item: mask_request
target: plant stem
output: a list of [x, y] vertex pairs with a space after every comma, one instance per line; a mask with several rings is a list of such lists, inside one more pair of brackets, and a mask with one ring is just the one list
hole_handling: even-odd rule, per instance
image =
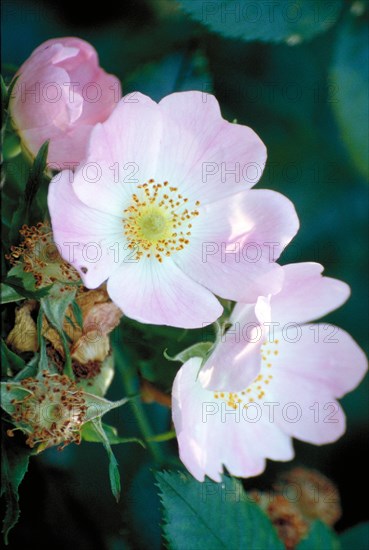
[[123, 352], [120, 346], [113, 341], [112, 344], [117, 367], [121, 377], [126, 394], [130, 399], [130, 405], [140, 430], [143, 439], [154, 460], [161, 466], [165, 461], [164, 455], [159, 444], [152, 441], [154, 435], [139, 394], [140, 389], [139, 385], [139, 381], [136, 370], [126, 350]]

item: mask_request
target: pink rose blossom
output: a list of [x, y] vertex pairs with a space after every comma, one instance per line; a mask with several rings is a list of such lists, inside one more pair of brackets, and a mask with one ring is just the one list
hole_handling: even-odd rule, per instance
[[40, 45], [20, 68], [10, 103], [10, 111], [13, 123], [19, 133], [26, 148], [34, 157], [45, 141], [50, 139], [48, 161], [56, 164], [55, 168], [62, 169], [85, 159], [87, 143], [92, 129], [98, 122], [106, 121], [121, 97], [121, 87], [117, 77], [108, 74], [99, 66], [97, 53], [89, 43], [77, 38], [53, 38]]
[[298, 221], [293, 205], [281, 194], [266, 190], [249, 190], [261, 176], [266, 160], [265, 146], [250, 128], [225, 121], [214, 96], [196, 92], [185, 92], [170, 95], [157, 104], [147, 97], [136, 93], [124, 98], [106, 122], [96, 126], [92, 133], [87, 161], [73, 174], [65, 170], [51, 182], [48, 200], [55, 240], [64, 258], [75, 266], [88, 288], [95, 288], [107, 280], [107, 290], [112, 300], [130, 317], [142, 322], [192, 328], [211, 323], [221, 315], [222, 307], [214, 295], [234, 300], [253, 301], [261, 294], [279, 292], [283, 278], [283, 270], [274, 262], [298, 230]]
[[[259, 371], [255, 371], [254, 349], [248, 354], [249, 342], [241, 339], [241, 343], [235, 344], [233, 335], [229, 346], [221, 342], [201, 371], [201, 359], [195, 357], [186, 362], [178, 372], [174, 382], [172, 396], [173, 418], [178, 440], [181, 460], [196, 479], [203, 482], [205, 475], [219, 482], [224, 467], [234, 476], [248, 477], [258, 475], [264, 470], [266, 458], [285, 462], [293, 458], [292, 438], [318, 445], [334, 442], [345, 432], [345, 415], [336, 399], [355, 388], [363, 377], [367, 369], [367, 360], [362, 350], [344, 330], [325, 324], [307, 324], [312, 320], [320, 317], [340, 306], [349, 296], [349, 288], [344, 283], [321, 275], [322, 267], [311, 262], [284, 266], [285, 282], [281, 292], [264, 301], [270, 301], [270, 318], [275, 324], [274, 332], [264, 333], [259, 351]], [[255, 323], [256, 309], [264, 306], [236, 305], [235, 319], [241, 319], [242, 326]], [[214, 391], [204, 388], [202, 384], [212, 385], [218, 381], [229, 390]], [[250, 373], [254, 379], [237, 391], [231, 389], [243, 380], [249, 380]], [[212, 379], [212, 368], [219, 371]], [[282, 330], [288, 325], [289, 331]]]

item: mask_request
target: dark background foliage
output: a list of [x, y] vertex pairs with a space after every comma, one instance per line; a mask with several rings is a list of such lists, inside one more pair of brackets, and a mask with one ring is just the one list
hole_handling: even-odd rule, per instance
[[[342, 308], [327, 318], [350, 332], [368, 353], [368, 267], [367, 232], [368, 213], [367, 162], [360, 153], [367, 148], [365, 102], [360, 101], [366, 91], [368, 50], [361, 38], [367, 27], [367, 2], [354, 2], [363, 6], [363, 14], [356, 17], [352, 2], [344, 2], [336, 22], [330, 29], [296, 45], [228, 38], [212, 32], [200, 23], [193, 20], [173, 0], [105, 0], [96, 8], [70, 0], [48, 1], [6, 0], [3, 5], [3, 73], [7, 71], [7, 64], [19, 66], [42, 41], [55, 36], [75, 35], [90, 41], [98, 50], [102, 67], [120, 76], [125, 94], [138, 89], [157, 100], [171, 92], [188, 89], [212, 90], [220, 102], [224, 117], [251, 126], [268, 146], [269, 159], [266, 171], [258, 186], [272, 188], [285, 194], [295, 203], [301, 222], [301, 231], [282, 259], [283, 263], [299, 261], [318, 261], [325, 266], [327, 275], [345, 280], [352, 287], [352, 297]], [[160, 507], [152, 471], [154, 466], [148, 453], [136, 445], [130, 444], [115, 448], [120, 465], [123, 487], [121, 502], [117, 506], [110, 492], [106, 457], [101, 446], [85, 443], [81, 447], [69, 446], [62, 452], [51, 450], [31, 461], [30, 471], [20, 490], [22, 517], [11, 536], [10, 549], [19, 547], [98, 549], [161, 548]], [[343, 517], [338, 526], [339, 531], [369, 517], [360, 497], [368, 469], [368, 381], [368, 377], [359, 388], [342, 400], [348, 419], [348, 431], [336, 444], [317, 447], [297, 442], [294, 464], [317, 468], [337, 483], [343, 500]], [[181, 347], [181, 332], [173, 329], [173, 340], [165, 339], [158, 328], [147, 329], [144, 337], [134, 323], [127, 321], [115, 336], [119, 345], [128, 341], [142, 375], [168, 391], [178, 364], [165, 361], [161, 353], [166, 346], [172, 354]], [[130, 410], [125, 407], [111, 413], [109, 420], [124, 435], [137, 435], [138, 430]], [[170, 413], [158, 404], [145, 405], [154, 430], [158, 433], [170, 430]], [[292, 465], [269, 463], [266, 472], [258, 478], [245, 481], [245, 488], [268, 488], [276, 475]], [[168, 461], [176, 464], [176, 445], [174, 440], [160, 446]], [[122, 395], [121, 381], [116, 378], [109, 396], [116, 399]]]

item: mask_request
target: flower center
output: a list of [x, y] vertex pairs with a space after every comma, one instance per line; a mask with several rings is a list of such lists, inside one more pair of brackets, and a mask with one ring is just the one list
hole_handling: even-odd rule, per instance
[[144, 240], [153, 242], [163, 240], [170, 237], [170, 220], [160, 208], [156, 207], [149, 207], [146, 212], [144, 210], [137, 222], [138, 229], [141, 235], [141, 239]]
[[[164, 256], [170, 256], [174, 253], [181, 251], [190, 241], [192, 222], [199, 214], [198, 210], [189, 208], [188, 204], [189, 200], [178, 193], [178, 188], [169, 186], [169, 182], [157, 183], [152, 179], [137, 187], [138, 191], [132, 195], [132, 204], [124, 210], [123, 226], [125, 235], [128, 240], [128, 247], [134, 251], [137, 261], [143, 256], [156, 258], [160, 263]], [[194, 207], [199, 206], [200, 202], [196, 201]]]
[[271, 342], [268, 341], [263, 344], [261, 348], [261, 358], [262, 360], [260, 373], [244, 391], [229, 393], [216, 391], [213, 396], [217, 399], [221, 399], [225, 401], [229, 407], [236, 409], [240, 406], [246, 408], [250, 404], [261, 400], [265, 397], [267, 389], [273, 378], [271, 372], [273, 355], [274, 356], [279, 354], [278, 347], [279, 340], [277, 339]]

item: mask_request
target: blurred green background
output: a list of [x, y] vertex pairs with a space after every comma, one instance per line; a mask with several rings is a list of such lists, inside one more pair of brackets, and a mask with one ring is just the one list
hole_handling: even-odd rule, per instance
[[[98, 9], [78, 6], [73, 0], [42, 2], [6, 0], [3, 4], [2, 54], [5, 74], [8, 64], [19, 66], [41, 42], [51, 37], [73, 35], [89, 40], [97, 48], [103, 68], [121, 77], [124, 93], [139, 90], [157, 100], [174, 91], [196, 89], [215, 93], [225, 117], [251, 126], [266, 143], [269, 154], [267, 169], [258, 187], [268, 187], [282, 192], [294, 202], [301, 221], [301, 230], [282, 258], [282, 263], [308, 260], [322, 262], [326, 275], [344, 279], [352, 287], [352, 296], [348, 303], [326, 319], [350, 332], [368, 353], [368, 145], [367, 128], [368, 44], [367, 39], [368, 1], [337, 1], [338, 9], [327, 29], [308, 22], [300, 34], [277, 37], [279, 41], [248, 40], [247, 29], [242, 37], [225, 37], [194, 20], [174, 0], [105, 0]], [[20, 491], [22, 516], [11, 536], [10, 548], [67, 548], [69, 544], [79, 549], [161, 548], [160, 505], [152, 474], [153, 464], [147, 452], [132, 443], [114, 449], [119, 460], [123, 486], [121, 502], [117, 505], [110, 492], [106, 457], [102, 446], [84, 443], [81, 447], [69, 446], [61, 453], [53, 449], [34, 459]], [[368, 376], [360, 387], [342, 400], [348, 419], [348, 433], [336, 444], [319, 447], [296, 443], [296, 464], [317, 468], [337, 483], [343, 500], [343, 517], [337, 527], [341, 530], [369, 517], [359, 500], [368, 469]], [[167, 342], [160, 341], [161, 333], [149, 329], [146, 341], [132, 322], [128, 322], [122, 338], [129, 338], [141, 372], [168, 391], [177, 366], [161, 357]], [[138, 429], [130, 410], [125, 407], [112, 413], [108, 421], [117, 426], [122, 435], [138, 435]], [[159, 405], [145, 405], [154, 430], [158, 433], [170, 430], [170, 411]], [[279, 472], [292, 464], [269, 463], [264, 475], [244, 482], [246, 488], [267, 488]], [[176, 459], [176, 445], [173, 441], [162, 445], [168, 460]], [[122, 395], [121, 380], [115, 379], [109, 396], [116, 399]], [[182, 4], [195, 14], [201, 0], [183, 0]], [[153, 360], [158, 374], [148, 373], [146, 359]], [[236, 28], [228, 17], [230, 34]]]

